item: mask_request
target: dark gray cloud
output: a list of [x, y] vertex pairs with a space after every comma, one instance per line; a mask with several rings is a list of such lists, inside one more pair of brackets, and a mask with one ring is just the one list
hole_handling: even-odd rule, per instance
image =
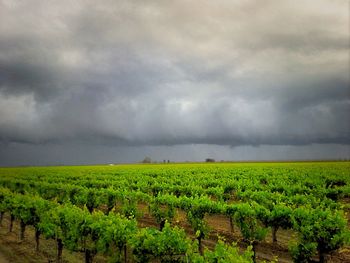
[[115, 147], [136, 147], [190, 145], [195, 144], [243, 147], [265, 145], [269, 146], [327, 144], [349, 147], [350, 141], [349, 13], [348, 0], [327, 0], [298, 3], [294, 1], [178, 1], [169, 2], [159, 1], [66, 1], [54, 2], [38, 0], [28, 1], [12, 1], [0, 0], [0, 140], [7, 145], [26, 143], [33, 146], [78, 144], [100, 147], [111, 144]]
[[349, 158], [350, 154], [349, 148], [343, 145], [329, 144], [326, 147], [321, 144], [316, 144], [309, 146], [274, 146], [266, 145], [257, 147], [249, 146], [230, 147], [226, 146], [195, 144], [186, 145], [164, 146], [113, 147], [104, 145], [95, 145], [74, 143], [62, 144], [53, 144], [49, 145], [45, 144], [36, 145], [30, 144], [12, 143], [0, 146], [1, 165], [65, 165], [113, 163], [128, 162], [139, 162], [147, 156], [151, 157], [154, 161], [162, 162], [164, 160], [169, 160], [173, 162], [202, 161], [209, 157], [213, 158], [218, 161], [225, 160], [233, 160], [237, 161], [248, 160], [278, 160], [333, 159], [339, 160], [345, 157]]

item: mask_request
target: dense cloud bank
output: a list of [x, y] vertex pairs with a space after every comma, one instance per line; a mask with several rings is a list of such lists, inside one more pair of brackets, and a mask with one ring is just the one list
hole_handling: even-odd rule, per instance
[[348, 0], [280, 1], [155, 1], [53, 1], [36, 0], [30, 1], [0, 0], [0, 139], [3, 144], [20, 143], [37, 145], [78, 143], [96, 145], [133, 146], [163, 146], [196, 144], [234, 146], [335, 144], [350, 145], [349, 14]]

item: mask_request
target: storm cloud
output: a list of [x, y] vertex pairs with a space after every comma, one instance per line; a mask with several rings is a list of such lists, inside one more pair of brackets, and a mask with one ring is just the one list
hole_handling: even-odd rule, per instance
[[20, 153], [24, 148], [37, 147], [45, 148], [59, 147], [64, 154], [64, 145], [86, 145], [83, 147], [119, 147], [131, 155], [130, 149], [153, 147], [176, 148], [194, 145], [233, 147], [270, 146], [286, 146], [331, 145], [333, 154], [338, 144], [344, 157], [349, 157], [350, 133], [349, 20], [349, 2], [345, 0], [317, 0], [305, 2], [268, 0], [260, 1], [192, 1], [120, 0], [88, 1], [0, 0], [0, 142], [8, 150], [2, 150], [0, 155]]

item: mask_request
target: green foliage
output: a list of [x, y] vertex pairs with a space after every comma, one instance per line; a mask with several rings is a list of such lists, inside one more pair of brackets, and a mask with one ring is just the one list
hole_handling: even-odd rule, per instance
[[226, 244], [221, 240], [219, 240], [215, 247], [213, 251], [206, 249], [203, 256], [196, 254], [191, 254], [191, 262], [196, 263], [250, 263], [254, 261], [252, 259], [253, 253], [250, 246], [243, 254], [239, 253], [239, 248], [234, 244], [230, 245]]
[[234, 214], [234, 218], [235, 222], [240, 229], [242, 235], [245, 240], [251, 243], [255, 243], [255, 242], [263, 240], [267, 234], [267, 230], [258, 219], [258, 215], [257, 211], [259, 206], [255, 204], [242, 203], [237, 205], [237, 209]]
[[342, 211], [334, 211], [327, 209], [318, 208], [314, 209], [305, 207], [295, 209], [293, 220], [294, 229], [298, 231], [299, 235], [299, 243], [296, 248], [292, 248], [293, 255], [296, 255], [296, 259], [299, 260], [299, 255], [310, 256], [316, 254], [316, 250], [320, 255], [327, 254], [338, 249], [347, 243], [349, 239], [349, 231], [347, 228], [347, 222]]
[[113, 191], [115, 190], [108, 188], [104, 191], [103, 191], [99, 198], [99, 203], [104, 204], [106, 205], [107, 209], [107, 213], [111, 211], [115, 206], [117, 201], [121, 199], [120, 198], [117, 191]]
[[162, 231], [157, 230], [152, 228], [145, 228], [140, 230], [136, 235], [132, 237], [129, 243], [133, 250], [134, 258], [136, 262], [148, 262], [152, 259], [157, 259], [163, 262], [184, 262], [185, 256], [187, 252], [190, 247], [190, 242], [187, 238], [184, 230], [177, 227], [172, 228], [169, 223], [166, 223]]
[[317, 249], [317, 243], [313, 242], [308, 242], [310, 243], [304, 243], [294, 244], [290, 245], [289, 249], [292, 256], [294, 262], [301, 263], [309, 263], [312, 256], [314, 256], [315, 252]]
[[161, 206], [159, 201], [156, 198], [150, 205], [150, 211], [152, 215], [160, 226], [160, 231], [163, 228], [166, 221], [171, 222], [175, 215], [175, 207], [171, 204]]
[[137, 229], [137, 223], [134, 219], [130, 220], [118, 214], [111, 213], [106, 216], [101, 212], [97, 212], [92, 215], [92, 222], [91, 226], [93, 239], [97, 241], [96, 242], [97, 250], [105, 254], [111, 247], [115, 246], [121, 250], [126, 245], [128, 240], [136, 233]]
[[288, 229], [292, 227], [292, 216], [293, 210], [289, 207], [284, 204], [276, 204], [273, 208], [271, 212], [269, 214], [267, 222], [267, 225], [276, 227], [280, 227], [284, 229]]
[[12, 192], [5, 188], [0, 187], [0, 212], [5, 212], [9, 211], [10, 207], [10, 203], [12, 198]]
[[121, 213], [126, 217], [130, 219], [138, 218], [137, 217], [141, 214], [138, 212], [136, 200], [133, 198], [128, 198], [123, 201], [123, 203]]
[[52, 209], [45, 213], [41, 220], [39, 227], [41, 231], [47, 239], [48, 238], [61, 239], [65, 247], [71, 250], [77, 250], [80, 243], [79, 242], [81, 238], [82, 231], [84, 228], [85, 217], [89, 215], [87, 211], [78, 208], [72, 205], [68, 205], [62, 206], [58, 206]]

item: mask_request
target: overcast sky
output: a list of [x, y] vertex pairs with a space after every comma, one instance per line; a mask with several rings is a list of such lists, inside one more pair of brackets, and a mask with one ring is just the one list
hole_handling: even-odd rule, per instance
[[312, 0], [306, 1], [284, 0], [222, 0], [216, 1], [112, 0], [94, 1], [0, 0], [0, 165], [105, 163], [140, 161], [147, 155], [156, 160], [197, 161], [210, 157], [221, 160], [350, 158], [350, 140], [349, 13], [349, 0]]

